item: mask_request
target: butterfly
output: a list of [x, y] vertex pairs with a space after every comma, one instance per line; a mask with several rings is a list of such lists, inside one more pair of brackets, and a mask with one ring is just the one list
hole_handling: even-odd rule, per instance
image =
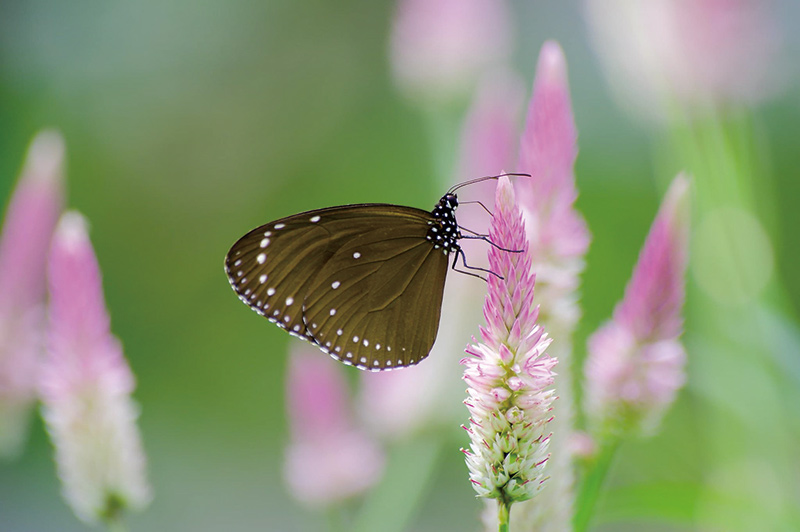
[[458, 201], [455, 191], [460, 187], [501, 176], [487, 176], [456, 185], [443, 195], [432, 211], [390, 204], [353, 204], [307, 211], [267, 223], [248, 232], [232, 246], [225, 258], [225, 270], [230, 284], [241, 300], [253, 310], [292, 335], [310, 342], [335, 359], [363, 370], [380, 371], [415, 365], [428, 356], [438, 332], [444, 288], [450, 256], [454, 256], [453, 270], [460, 256], [466, 268], [487, 271], [468, 266], [458, 240], [478, 237], [491, 243], [485, 235], [463, 235], [455, 217]]

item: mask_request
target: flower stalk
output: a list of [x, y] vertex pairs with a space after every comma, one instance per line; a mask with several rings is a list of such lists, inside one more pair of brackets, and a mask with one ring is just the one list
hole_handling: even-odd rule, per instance
[[540, 491], [546, 479], [543, 471], [549, 456], [547, 452], [550, 436], [547, 424], [552, 420], [551, 405], [556, 396], [551, 388], [556, 360], [544, 352], [552, 341], [537, 322], [538, 309], [533, 303], [535, 277], [531, 271], [531, 261], [522, 218], [510, 182], [504, 177], [498, 181], [495, 210], [489, 237], [494, 244], [489, 251], [489, 269], [497, 275], [489, 275], [489, 289], [483, 309], [487, 325], [480, 329], [482, 342], [469, 346], [466, 351], [470, 356], [462, 359], [469, 397], [464, 401], [470, 413], [469, 427], [465, 427], [471, 438], [470, 450], [464, 450], [472, 484], [479, 497], [498, 499], [498, 530], [508, 530], [510, 509], [513, 503], [530, 499]]

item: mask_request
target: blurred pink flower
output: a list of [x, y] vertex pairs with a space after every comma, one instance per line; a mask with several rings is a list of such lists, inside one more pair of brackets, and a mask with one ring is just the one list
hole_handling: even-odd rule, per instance
[[659, 118], [669, 112], [671, 106], [677, 103], [683, 107], [693, 107], [730, 102], [752, 103], [771, 92], [777, 69], [775, 62], [781, 39], [773, 2], [758, 0], [650, 0], [646, 2], [633, 2], [626, 0], [586, 0], [587, 19], [593, 34], [596, 50], [605, 67], [608, 80], [618, 91], [622, 103], [627, 107], [634, 105], [636, 111]]
[[590, 242], [590, 235], [583, 217], [574, 207], [577, 193], [573, 166], [577, 155], [577, 134], [572, 111], [564, 52], [555, 41], [547, 41], [541, 49], [524, 131], [520, 143], [519, 161], [514, 170], [531, 173], [532, 178], [517, 181], [536, 279], [537, 297], [541, 308], [540, 321], [557, 341], [548, 351], [559, 360], [559, 369], [554, 386], [558, 390], [559, 400], [553, 405], [554, 419], [552, 426], [551, 455], [548, 467], [551, 477], [548, 488], [535, 502], [519, 504], [512, 529], [519, 530], [535, 529], [543, 532], [572, 530], [574, 472], [569, 442], [572, 438], [574, 412], [572, 358], [572, 336], [580, 314], [578, 303], [580, 275], [585, 265], [584, 257]]
[[22, 174], [6, 213], [0, 245], [0, 456], [13, 456], [19, 452], [25, 439], [31, 410], [36, 396], [36, 371], [44, 344], [43, 340], [46, 255], [55, 225], [61, 212], [63, 200], [62, 193], [64, 145], [60, 134], [45, 130], [32, 141]]
[[287, 410], [290, 426], [291, 440], [287, 448], [285, 478], [292, 494], [297, 500], [310, 506], [324, 506], [337, 503], [365, 491], [379, 480], [383, 470], [384, 458], [381, 450], [370, 438], [355, 427], [349, 415], [348, 395], [341, 369], [319, 354], [316, 349], [301, 344], [292, 354], [287, 381]]
[[[449, 426], [464, 415], [456, 398], [463, 397], [463, 382], [454, 370], [459, 359], [455, 357], [463, 347], [463, 338], [472, 333], [475, 321], [480, 319], [480, 303], [485, 293], [484, 282], [469, 276], [452, 272], [448, 277], [439, 332], [434, 348], [425, 363], [398, 371], [362, 375], [360, 408], [367, 425], [379, 434], [393, 441], [410, 436], [432, 425]], [[458, 176], [478, 176], [496, 174], [509, 165], [515, 155], [517, 132], [517, 117], [523, 98], [521, 82], [510, 73], [488, 76], [481, 84], [466, 119], [462, 134]], [[490, 218], [479, 205], [465, 205], [459, 209], [459, 223], [466, 228], [483, 229]], [[461, 201], [490, 198], [494, 193], [494, 180], [461, 189], [460, 196]], [[462, 240], [463, 248], [471, 261], [486, 249], [485, 244]]]
[[577, 192], [573, 167], [577, 154], [577, 134], [572, 113], [564, 54], [560, 46], [553, 40], [543, 45], [539, 58], [531, 101], [521, 141], [517, 171], [530, 173], [532, 178], [517, 183], [537, 278], [537, 291], [544, 313], [541, 318], [548, 324], [548, 329], [571, 332], [580, 316], [577, 300], [578, 277], [584, 267], [584, 257], [591, 239], [584, 219], [574, 208]]
[[504, 176], [498, 182], [494, 217], [490, 229], [490, 238], [497, 246], [524, 251], [517, 253], [502, 251], [494, 247], [489, 248], [489, 269], [503, 277], [488, 276], [489, 289], [483, 311], [488, 326], [481, 328], [482, 343], [470, 346], [466, 352], [472, 356], [462, 359], [469, 397], [465, 401], [471, 417], [468, 429], [471, 439], [470, 450], [464, 450], [473, 486], [479, 496], [498, 499], [505, 506], [532, 498], [540, 490], [544, 481], [543, 470], [548, 457], [547, 452], [549, 437], [547, 425], [551, 418], [550, 407], [555, 397], [552, 388], [555, 359], [544, 353], [551, 341], [537, 322], [538, 308], [533, 305], [534, 281], [522, 217], [517, 207], [512, 186]]
[[[516, 145], [519, 137], [518, 128], [519, 118], [525, 93], [522, 81], [514, 72], [501, 70], [492, 72], [481, 79], [462, 128], [458, 166], [456, 173], [457, 180], [499, 174], [505, 169], [516, 171], [512, 164], [516, 154]], [[494, 181], [487, 181], [461, 190], [464, 194], [483, 199], [492, 197], [495, 186]], [[462, 209], [462, 217], [470, 212]]]
[[407, 95], [427, 101], [446, 101], [467, 95], [472, 91], [478, 78], [491, 66], [505, 61], [510, 52], [511, 44], [511, 24], [507, 6], [504, 0], [399, 0], [392, 28], [390, 52], [392, 69], [397, 83]]
[[595, 458], [598, 452], [597, 443], [594, 438], [587, 433], [582, 431], [574, 431], [568, 441], [571, 455], [578, 459], [587, 460], [591, 460]]
[[655, 427], [685, 381], [685, 352], [678, 338], [682, 331], [682, 307], [684, 300], [684, 279], [688, 257], [688, 179], [680, 174], [673, 182], [652, 226], [622, 300], [615, 309], [613, 318], [590, 337], [588, 343], [588, 356], [585, 367], [587, 411], [599, 427], [616, 429], [641, 428], [646, 431]]
[[50, 251], [48, 273], [50, 300], [49, 308], [48, 355], [41, 368], [40, 394], [43, 402], [42, 413], [55, 448], [57, 470], [62, 482], [64, 496], [78, 517], [88, 523], [118, 520], [123, 509], [141, 509], [150, 501], [150, 489], [145, 479], [145, 460], [136, 423], [140, 411], [130, 397], [135, 385], [134, 377], [123, 355], [120, 343], [110, 332], [110, 320], [104, 303], [99, 266], [87, 234], [86, 222], [79, 213], [69, 212], [62, 216], [55, 233]]

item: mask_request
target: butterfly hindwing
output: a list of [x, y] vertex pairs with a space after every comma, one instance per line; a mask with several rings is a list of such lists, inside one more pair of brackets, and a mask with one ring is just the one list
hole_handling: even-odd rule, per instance
[[309, 329], [324, 350], [344, 362], [364, 369], [381, 370], [416, 364], [428, 354], [436, 338], [447, 266], [447, 255], [426, 240], [430, 213], [408, 209], [413, 218], [403, 219], [397, 216], [389, 228], [378, 224], [367, 232], [352, 239], [342, 246], [320, 270], [305, 301], [304, 315]]

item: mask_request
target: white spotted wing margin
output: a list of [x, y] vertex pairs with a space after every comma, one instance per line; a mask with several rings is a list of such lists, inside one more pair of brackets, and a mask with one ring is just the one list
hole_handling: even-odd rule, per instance
[[431, 224], [438, 223], [431, 213], [415, 208], [383, 204], [359, 204], [309, 211], [271, 222], [255, 229], [237, 241], [226, 256], [225, 267], [231, 285], [244, 303], [291, 334], [310, 341], [335, 358], [361, 369], [376, 371], [414, 365], [428, 355], [437, 335], [445, 279], [448, 267], [448, 255], [425, 239]]

